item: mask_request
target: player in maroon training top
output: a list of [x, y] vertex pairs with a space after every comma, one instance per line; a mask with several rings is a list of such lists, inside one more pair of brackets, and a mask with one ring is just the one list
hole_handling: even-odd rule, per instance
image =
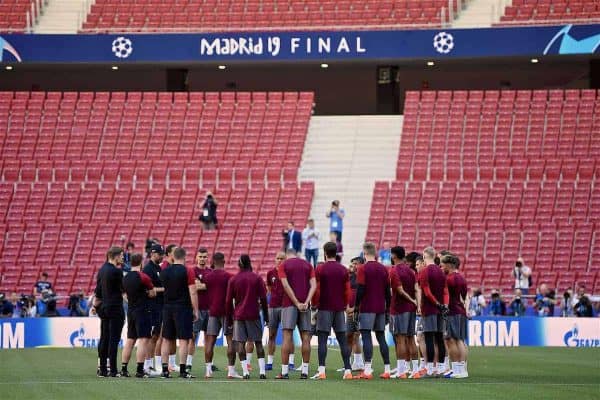
[[213, 370], [212, 370], [215, 341], [222, 329], [228, 345], [227, 351], [228, 363], [228, 377], [231, 378], [237, 377], [242, 378], [235, 371], [235, 350], [232, 341], [232, 333], [228, 325], [225, 320], [225, 309], [227, 289], [229, 281], [233, 275], [224, 270], [225, 262], [225, 257], [223, 253], [217, 252], [213, 255], [213, 262], [214, 270], [203, 277], [203, 283], [197, 283], [197, 288], [207, 293], [210, 305], [208, 311], [209, 315], [205, 339], [205, 361], [206, 369], [205, 378], [212, 378]]
[[121, 375], [125, 377], [130, 377], [127, 367], [134, 345], [138, 343], [136, 354], [137, 370], [135, 376], [139, 378], [144, 378], [149, 376], [144, 372], [144, 362], [147, 355], [151, 354], [153, 349], [150, 348], [150, 341], [152, 326], [152, 322], [151, 305], [149, 299], [157, 296], [149, 276], [140, 271], [143, 256], [139, 253], [133, 253], [130, 258], [131, 266], [131, 270], [123, 279], [123, 285], [124, 291], [127, 297], [128, 306], [127, 315], [127, 340], [123, 349], [122, 356], [122, 366]]
[[389, 349], [385, 337], [385, 326], [389, 317], [389, 309], [391, 298], [390, 286], [388, 273], [385, 266], [377, 262], [377, 249], [373, 243], [368, 242], [363, 245], [363, 251], [366, 263], [357, 269], [357, 280], [358, 286], [354, 310], [359, 312], [358, 319], [363, 345], [365, 361], [365, 369], [358, 377], [362, 379], [372, 379], [373, 370], [372, 368], [373, 346], [371, 334], [374, 331], [379, 345], [380, 353], [384, 362], [384, 371], [379, 377], [383, 379], [390, 379]]
[[[282, 284], [278, 274], [278, 267], [286, 258], [284, 252], [277, 252], [275, 262], [276, 263], [275, 267], [268, 271], [266, 279], [267, 280], [266, 284], [269, 295], [269, 326], [268, 324], [269, 332], [268, 351], [266, 369], [267, 371], [272, 370], [273, 359], [276, 348], [276, 338], [279, 327], [281, 324], [281, 315], [284, 292]], [[289, 360], [289, 369], [295, 369], [293, 349]]]
[[244, 379], [249, 379], [250, 375], [246, 358], [245, 342], [250, 341], [254, 342], [256, 348], [260, 372], [260, 379], [266, 379], [265, 362], [265, 354], [262, 342], [263, 331], [260, 316], [260, 308], [262, 310], [265, 321], [268, 325], [268, 313], [266, 297], [266, 290], [264, 282], [258, 275], [253, 272], [250, 257], [242, 253], [238, 262], [240, 272], [229, 281], [226, 300], [226, 316], [230, 327], [233, 323], [233, 338], [242, 366]]
[[[448, 309], [448, 293], [446, 285], [446, 276], [439, 266], [434, 263], [436, 255], [435, 249], [428, 247], [423, 250], [423, 257], [426, 267], [420, 270], [418, 277], [418, 282], [421, 289], [421, 295], [418, 301], [418, 307], [421, 313], [421, 317], [426, 346], [426, 371], [421, 371], [418, 376], [422, 376], [424, 372], [429, 376], [436, 374], [444, 373], [443, 366], [446, 351], [443, 338], [444, 326], [444, 319]], [[434, 370], [434, 362], [436, 345], [438, 352], [438, 365], [437, 370]]]
[[307, 262], [297, 257], [297, 253], [292, 249], [288, 249], [286, 253], [286, 261], [279, 266], [278, 275], [281, 280], [285, 293], [282, 304], [282, 318], [283, 342], [281, 351], [282, 357], [282, 372], [276, 379], [288, 379], [289, 363], [289, 355], [293, 349], [293, 331], [297, 325], [301, 335], [302, 345], [302, 361], [301, 379], [308, 379], [308, 368], [310, 360], [310, 334], [311, 328], [310, 303], [316, 290], [316, 282], [314, 268]]
[[398, 246], [391, 248], [391, 260], [393, 265], [390, 270], [390, 281], [392, 293], [390, 312], [391, 316], [390, 323], [390, 331], [394, 335], [397, 360], [397, 369], [394, 377], [402, 379], [408, 378], [408, 374], [412, 354], [413, 368], [416, 372], [418, 368], [417, 350], [414, 338], [415, 334], [417, 301], [416, 298], [416, 275], [406, 262], [405, 257], [405, 248]]
[[337, 245], [333, 242], [328, 242], [323, 246], [326, 262], [317, 267], [316, 272], [317, 290], [313, 301], [318, 307], [316, 326], [318, 338], [318, 354], [319, 362], [318, 373], [311, 379], [320, 380], [326, 379], [325, 367], [328, 339], [332, 328], [339, 343], [344, 369], [343, 379], [352, 379], [350, 360], [350, 352], [345, 335], [346, 329], [345, 314], [348, 309], [351, 292], [349, 274], [346, 268], [336, 261], [337, 251]]
[[[189, 343], [187, 365], [188, 370], [191, 370], [193, 361], [193, 356], [195, 355], [197, 339], [200, 332], [201, 331], [205, 332], [205, 338], [207, 329], [209, 317], [209, 309], [210, 305], [209, 294], [206, 290], [198, 290], [197, 294], [199, 311], [199, 316], [198, 320], [194, 322], [192, 339]], [[209, 257], [208, 250], [204, 247], [199, 247], [196, 256], [196, 267], [193, 268], [197, 282], [202, 283], [204, 282], [204, 278], [214, 271], [209, 267], [208, 262]]]
[[447, 283], [449, 298], [449, 310], [445, 336], [452, 367], [450, 373], [445, 377], [458, 378], [468, 378], [468, 373], [466, 367], [467, 349], [466, 345], [468, 320], [466, 314], [466, 299], [468, 290], [466, 280], [458, 271], [460, 260], [455, 254], [446, 254], [441, 259], [441, 267], [447, 275]]

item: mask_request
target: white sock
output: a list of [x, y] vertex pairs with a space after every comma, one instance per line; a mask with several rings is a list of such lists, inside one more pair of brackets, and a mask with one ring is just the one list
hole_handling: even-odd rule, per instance
[[242, 367], [243, 375], [247, 375], [249, 374], [248, 367], [248, 361], [246, 360], [242, 360], [241, 363]]
[[168, 359], [169, 365], [173, 366], [176, 365], [176, 354], [170, 354]]
[[[208, 376], [212, 375], [212, 364], [211, 362], [207, 362], [206, 364], [205, 362], [206, 370], [206, 376]], [[228, 367], [228, 371], [230, 372], [230, 369], [233, 367]]]
[[258, 361], [260, 373], [262, 376], [262, 374], [266, 374], [265, 365], [265, 359], [263, 358], [258, 358]]
[[443, 363], [438, 363], [437, 366], [437, 370], [438, 374], [442, 374], [444, 373], [446, 369], [445, 368], [445, 364]]
[[152, 359], [146, 359], [144, 363], [144, 370], [146, 370], [150, 368], [151, 366], [152, 368]]
[[[230, 375], [230, 376], [235, 374], [235, 367], [233, 366], [228, 366], [228, 375]], [[212, 363], [210, 363], [211, 369], [211, 374], [212, 372]], [[208, 362], [207, 364], [207, 373], [208, 371]]]
[[400, 375], [406, 372], [405, 369], [406, 369], [405, 366], [406, 365], [405, 360], [397, 360], [397, 375]]
[[282, 375], [287, 375], [289, 372], [289, 366], [287, 364], [285, 365], [282, 364], [281, 368], [282, 370]]
[[419, 363], [419, 370], [425, 369], [426, 367], [426, 363], [424, 359], [425, 358], [420, 358]]
[[350, 369], [346, 369], [344, 372], [345, 376], [347, 374], [351, 374], [352, 372], [352, 370]]
[[289, 363], [290, 365], [294, 365], [295, 363], [294, 358], [295, 360], [295, 354], [290, 354], [289, 357]]
[[463, 361], [462, 363], [461, 361], [461, 372], [464, 373], [468, 373], [467, 365], [467, 361]]
[[355, 360], [355, 362], [360, 365], [364, 363], [362, 353], [356, 353], [354, 354]]
[[385, 364], [384, 367], [384, 373], [388, 373], [389, 375], [390, 371], [390, 364]]
[[[191, 366], [193, 365], [193, 357], [192, 355], [187, 355], [186, 364], [186, 365]], [[173, 358], [173, 362], [175, 362], [175, 361]], [[172, 357], [174, 358], [176, 357]]]
[[155, 356], [154, 359], [154, 366], [155, 370], [160, 371], [162, 370], [162, 360], [161, 356]]
[[319, 366], [318, 369], [318, 373], [321, 374], [325, 374], [325, 366]]
[[410, 361], [412, 362], [412, 372], [417, 372], [419, 369], [419, 360], [414, 360]]
[[451, 365], [452, 372], [453, 374], [457, 374], [460, 373], [460, 367], [459, 362], [452, 362]]
[[364, 373], [368, 375], [372, 374], [373, 370], [372, 369], [372, 363], [370, 362], [365, 362]]
[[450, 363], [449, 358], [447, 355], [444, 360], [444, 369], [445, 371], [449, 369], [450, 364], [448, 363]]
[[301, 373], [306, 374], [308, 374], [309, 364], [305, 362], [302, 362], [302, 368]]
[[272, 366], [273, 362], [273, 355], [268, 355], [267, 358], [267, 364], [271, 364]]
[[432, 375], [434, 371], [434, 367], [433, 362], [427, 362], [426, 365], [427, 375]]
[[246, 355], [246, 359], [249, 365], [251, 363], [252, 355], [252, 353], [247, 353]]

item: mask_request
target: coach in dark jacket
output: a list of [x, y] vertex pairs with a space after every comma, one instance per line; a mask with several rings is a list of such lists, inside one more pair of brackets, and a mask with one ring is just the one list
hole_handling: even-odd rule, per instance
[[282, 230], [283, 244], [284, 242], [283, 250], [285, 251], [290, 248], [295, 250], [298, 253], [300, 253], [302, 249], [302, 235], [300, 231], [295, 230], [294, 222], [290, 221], [288, 224], [287, 230]]
[[[123, 290], [122, 282], [123, 276], [121, 268], [123, 264], [123, 248], [114, 246], [109, 249], [107, 253], [107, 260], [99, 270], [97, 276], [97, 282], [93, 306], [101, 321], [101, 331], [98, 349], [98, 356], [100, 360], [98, 375], [104, 377], [111, 376], [116, 377], [120, 376], [117, 367], [117, 353], [125, 318], [123, 307], [123, 300], [122, 296]], [[108, 371], [106, 363], [108, 357], [110, 365], [110, 371]]]

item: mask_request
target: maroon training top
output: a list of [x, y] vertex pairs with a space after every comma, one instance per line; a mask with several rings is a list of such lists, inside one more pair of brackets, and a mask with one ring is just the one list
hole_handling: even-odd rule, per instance
[[267, 272], [267, 286], [270, 292], [269, 308], [277, 308], [282, 306], [284, 291], [283, 286], [280, 279], [279, 279], [277, 266]]
[[416, 300], [415, 293], [416, 276], [412, 269], [406, 264], [399, 264], [391, 268], [390, 274], [390, 278], [392, 293], [391, 305], [390, 310], [390, 314], [396, 315], [408, 312], [416, 312], [416, 306], [398, 292], [397, 288], [401, 286], [406, 293], [412, 298]]
[[226, 304], [226, 314], [229, 320], [249, 320], [254, 321], [259, 319], [259, 303], [266, 306], [266, 290], [264, 282], [257, 274], [251, 271], [241, 271], [231, 278], [227, 289]]
[[[199, 310], [208, 310], [210, 306], [210, 302], [209, 295], [206, 291], [198, 291], [198, 304]], [[214, 271], [207, 267], [205, 268], [200, 268], [196, 266], [194, 268], [194, 272], [197, 279], [204, 283], [205, 283], [204, 278], [208, 276], [208, 275]]]
[[365, 286], [364, 294], [362, 298], [359, 311], [363, 313], [386, 313], [385, 300], [389, 283], [387, 270], [383, 265], [375, 261], [369, 261], [357, 268], [357, 284]]
[[463, 303], [461, 298], [466, 298], [467, 292], [467, 284], [465, 279], [459, 272], [448, 274], [446, 282], [447, 284], [449, 295], [449, 315], [466, 315], [466, 311]]
[[209, 316], [216, 317], [221, 317], [225, 316], [225, 304], [228, 284], [233, 275], [222, 269], [215, 269], [210, 273], [203, 276], [203, 281], [207, 287], [206, 293], [210, 303], [209, 310]]
[[[421, 299], [421, 312], [423, 316], [434, 315], [440, 313], [434, 301], [433, 300], [435, 299], [438, 303], [444, 303], [444, 293], [446, 286], [446, 276], [440, 267], [434, 264], [431, 264], [424, 268], [419, 274], [418, 280], [422, 290]], [[429, 293], [435, 298], [431, 299], [428, 293]]]
[[[302, 303], [306, 301], [310, 288], [310, 279], [315, 277], [315, 272], [313, 267], [307, 262], [299, 258], [291, 258], [280, 264], [278, 268], [278, 275], [280, 279], [286, 278], [298, 301]], [[282, 304], [282, 307], [294, 306], [290, 298], [284, 293]]]
[[331, 311], [345, 311], [351, 293], [348, 269], [336, 261], [328, 261], [317, 267], [315, 275], [317, 283], [317, 288], [316, 301], [320, 310]]

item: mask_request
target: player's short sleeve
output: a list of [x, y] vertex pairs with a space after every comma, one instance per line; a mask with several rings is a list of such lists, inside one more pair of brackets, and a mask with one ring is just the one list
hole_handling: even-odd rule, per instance
[[187, 275], [187, 281], [188, 285], [192, 285], [196, 283], [195, 282], [196, 279], [194, 270], [192, 268], [186, 267]]
[[390, 285], [391, 285], [393, 290], [402, 285], [401, 281], [396, 271], [392, 269], [389, 274], [390, 281]]
[[310, 275], [309, 276], [311, 279], [316, 277], [315, 272], [315, 268], [311, 267], [313, 266], [309, 264]]
[[357, 267], [356, 276], [356, 281], [358, 285], [365, 285], [366, 281], [364, 267], [364, 265], [360, 265]]
[[278, 275], [279, 279], [287, 279], [286, 271], [285, 270], [285, 266], [286, 262], [282, 263], [278, 266]]
[[140, 278], [143, 285], [145, 287], [148, 289], [152, 289], [154, 287], [151, 280], [149, 276], [143, 272], [140, 272]]

